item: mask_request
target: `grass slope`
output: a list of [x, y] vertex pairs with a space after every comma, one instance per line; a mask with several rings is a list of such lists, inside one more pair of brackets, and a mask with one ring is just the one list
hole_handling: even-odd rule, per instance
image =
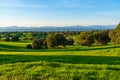
[[0, 80], [119, 80], [120, 78], [120, 46], [114, 46], [112, 45], [100, 47], [89, 47], [73, 46], [69, 46], [65, 49], [51, 49], [35, 50], [25, 49], [25, 45], [29, 43], [23, 42], [0, 42]]

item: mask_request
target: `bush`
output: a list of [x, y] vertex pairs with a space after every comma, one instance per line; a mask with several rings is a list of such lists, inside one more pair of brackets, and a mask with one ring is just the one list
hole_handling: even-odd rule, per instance
[[48, 48], [47, 43], [47, 39], [43, 39], [43, 44], [44, 48], [48, 49], [46, 48]]
[[115, 29], [110, 31], [109, 36], [111, 40], [112, 43], [115, 44], [120, 44], [120, 22]]
[[10, 38], [5, 38], [5, 41], [10, 41]]
[[32, 49], [32, 45], [31, 44], [27, 44], [29, 45], [26, 45], [27, 50], [28, 49]]
[[94, 42], [93, 35], [89, 32], [83, 32], [77, 37], [76, 41], [78, 45], [79, 44], [83, 46], [91, 46]]
[[1, 39], [3, 37], [1, 36], [0, 36]]
[[12, 41], [19, 41], [19, 36], [14, 36], [13, 38], [12, 36]]
[[22, 39], [25, 41], [30, 40], [27, 38]]
[[74, 43], [74, 39], [70, 38], [68, 39], [67, 40], [67, 45], [73, 45]]
[[47, 39], [47, 44], [48, 48], [54, 48], [56, 46], [60, 46], [61, 45], [65, 47], [66, 47], [67, 40], [66, 39], [63, 34], [54, 33], [50, 35]]
[[96, 46], [107, 45], [108, 43], [109, 41], [110, 43], [109, 32], [110, 31], [101, 31], [94, 33], [94, 41]]
[[30, 38], [30, 40], [33, 40], [33, 38]]
[[36, 49], [42, 49], [43, 43], [44, 40], [40, 39], [34, 39], [32, 45], [33, 48]]

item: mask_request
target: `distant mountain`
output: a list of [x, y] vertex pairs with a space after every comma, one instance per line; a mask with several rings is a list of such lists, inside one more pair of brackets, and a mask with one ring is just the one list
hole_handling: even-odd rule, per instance
[[30, 31], [35, 31], [42, 32], [55, 31], [84, 31], [97, 30], [103, 30], [114, 29], [115, 27], [115, 25], [95, 25], [85, 26], [77, 25], [75, 26], [67, 26], [61, 27], [57, 26], [59, 27], [55, 26], [57, 27], [50, 26], [38, 27], [20, 27], [16, 26], [4, 27], [0, 27], [0, 32], [10, 32], [13, 31], [11, 32], [19, 31], [17, 32]]

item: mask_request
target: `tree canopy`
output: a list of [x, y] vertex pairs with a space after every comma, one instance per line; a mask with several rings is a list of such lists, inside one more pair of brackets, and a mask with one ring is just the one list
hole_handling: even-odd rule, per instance
[[66, 39], [64, 35], [63, 34], [53, 33], [47, 38], [47, 44], [48, 48], [54, 48], [56, 46], [60, 46], [61, 45], [65, 47], [66, 47]]
[[110, 31], [109, 36], [111, 38], [111, 42], [114, 44], [120, 44], [120, 22], [116, 27], [116, 28]]
[[82, 32], [77, 38], [77, 40], [76, 40], [78, 44], [82, 45], [83, 46], [90, 46], [94, 43], [93, 36], [90, 32]]

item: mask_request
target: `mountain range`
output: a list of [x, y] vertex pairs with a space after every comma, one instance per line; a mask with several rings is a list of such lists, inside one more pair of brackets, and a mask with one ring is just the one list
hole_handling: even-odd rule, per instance
[[14, 26], [4, 27], [0, 27], [0, 32], [14, 32], [19, 31], [17, 32], [31, 31], [45, 32], [56, 31], [85, 31], [98, 30], [108, 30], [116, 28], [115, 27], [115, 25], [95, 25], [85, 26], [77, 25], [75, 26], [61, 26], [63, 27], [58, 26], [54, 27], [56, 26], [50, 26], [36, 27], [24, 27]]

